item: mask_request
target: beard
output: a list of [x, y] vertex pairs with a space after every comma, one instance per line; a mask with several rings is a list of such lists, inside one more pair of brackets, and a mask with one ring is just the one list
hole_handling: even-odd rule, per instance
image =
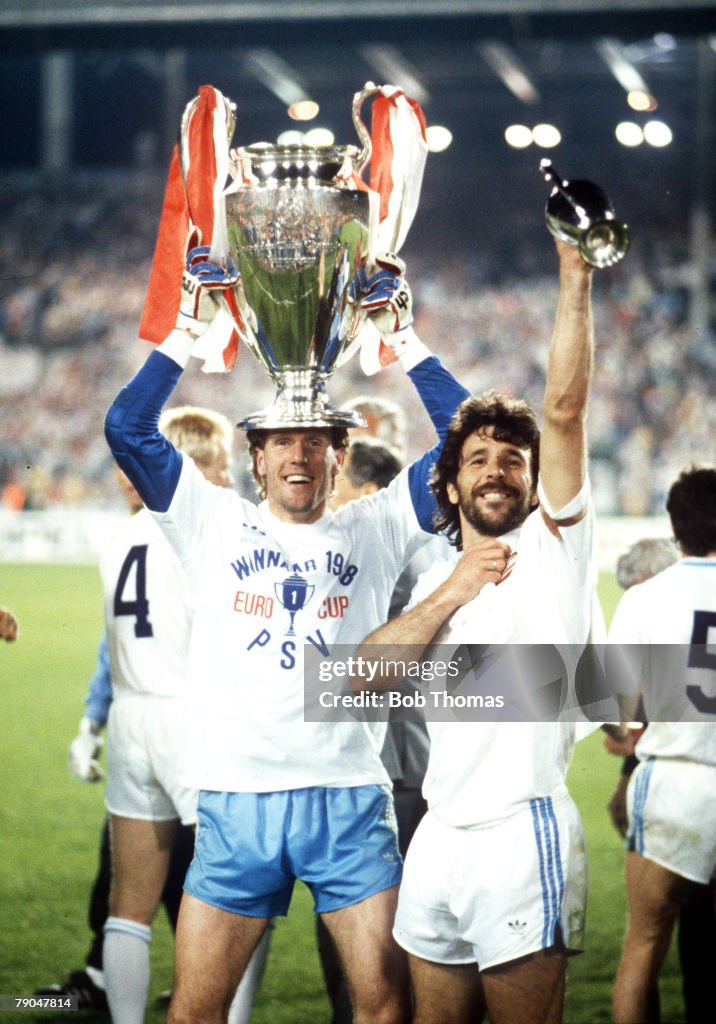
[[493, 537], [499, 537], [516, 529], [522, 525], [532, 509], [531, 495], [526, 494], [514, 503], [510, 504], [502, 511], [487, 515], [478, 508], [477, 501], [477, 496], [459, 494], [459, 505], [461, 513], [470, 526], [482, 535]]

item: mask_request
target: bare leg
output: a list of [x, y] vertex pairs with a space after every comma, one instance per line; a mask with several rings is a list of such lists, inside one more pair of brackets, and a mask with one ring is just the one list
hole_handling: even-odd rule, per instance
[[479, 1024], [484, 1019], [485, 1005], [481, 978], [476, 964], [458, 965], [445, 965], [432, 962], [410, 955], [409, 962], [416, 1004], [413, 1024]]
[[168, 1020], [172, 1024], [225, 1024], [239, 982], [267, 926], [269, 919], [252, 917], [226, 912], [203, 902], [185, 893], [182, 901], [176, 933], [175, 982]]
[[110, 892], [110, 915], [135, 921], [148, 925], [152, 923], [158, 907], [167, 874], [173, 841], [178, 821], [148, 821], [111, 815], [110, 824], [111, 840], [112, 876]]
[[490, 1024], [559, 1024], [562, 1019], [565, 988], [566, 966], [566, 955], [562, 947], [552, 947], [526, 957], [483, 971], [481, 975]]
[[323, 919], [337, 947], [344, 970], [354, 1010], [354, 1024], [407, 1024], [410, 1017], [410, 998], [407, 959], [392, 937], [392, 928], [397, 902], [397, 886], [393, 886], [352, 906], [323, 914]]
[[651, 861], [631, 850], [626, 856], [625, 874], [629, 918], [623, 951], [613, 990], [613, 1011], [615, 1024], [658, 1024], [658, 1016], [654, 1018], [653, 992], [658, 984], [658, 976], [669, 946], [677, 914], [682, 903], [695, 884]]
[[143, 1024], [150, 978], [149, 946], [152, 922], [159, 904], [167, 873], [177, 821], [159, 822], [124, 818], [112, 814], [110, 824], [112, 851], [112, 873], [109, 914], [105, 927], [103, 950], [106, 991], [112, 1018], [115, 1024]]

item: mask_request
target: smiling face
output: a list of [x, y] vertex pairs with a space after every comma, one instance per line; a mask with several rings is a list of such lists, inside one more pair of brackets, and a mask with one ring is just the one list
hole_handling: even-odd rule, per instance
[[317, 428], [280, 431], [268, 431], [263, 447], [255, 450], [255, 470], [264, 481], [269, 508], [276, 517], [286, 522], [309, 523], [316, 521], [323, 513], [343, 456], [343, 450], [337, 452], [333, 447], [330, 429]]
[[487, 426], [468, 436], [463, 443], [458, 472], [454, 482], [447, 484], [447, 492], [450, 502], [459, 507], [463, 542], [471, 531], [481, 535], [498, 537], [520, 526], [537, 503], [536, 486], [532, 479], [529, 448], [521, 448], [509, 442], [495, 440], [492, 426]]

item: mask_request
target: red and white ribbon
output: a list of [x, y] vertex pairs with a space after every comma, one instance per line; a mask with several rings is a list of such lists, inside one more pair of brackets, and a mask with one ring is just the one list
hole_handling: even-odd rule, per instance
[[[139, 329], [139, 338], [158, 344], [175, 328], [180, 302], [180, 287], [186, 252], [187, 238], [191, 227], [199, 228], [202, 244], [211, 246], [211, 258], [225, 264], [228, 256], [228, 242], [224, 199], [229, 163], [229, 134], [230, 104], [216, 88], [205, 84], [184, 112], [179, 143], [174, 147], [146, 297]], [[206, 332], [195, 354], [204, 359], [205, 372], [217, 372], [231, 369], [236, 361], [239, 335], [234, 315], [217, 317], [216, 328]], [[233, 295], [229, 291], [224, 296], [232, 314], [238, 313]]]
[[[371, 110], [371, 134], [372, 154], [370, 166], [371, 214], [369, 229], [369, 260], [373, 260], [377, 253], [389, 251], [398, 253], [404, 242], [417, 210], [428, 151], [425, 118], [420, 105], [396, 86], [383, 85], [374, 99]], [[364, 326], [360, 354], [361, 367], [366, 374], [371, 375], [398, 359], [393, 350], [383, 343], [378, 333], [369, 322]]]

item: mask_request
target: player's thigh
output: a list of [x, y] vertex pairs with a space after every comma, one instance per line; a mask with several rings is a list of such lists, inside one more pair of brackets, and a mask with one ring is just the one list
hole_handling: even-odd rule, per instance
[[638, 853], [631, 851], [626, 854], [625, 867], [626, 892], [629, 914], [629, 927], [632, 939], [637, 938], [645, 942], [653, 943], [658, 940], [667, 941], [671, 934], [680, 907], [690, 893], [697, 888], [696, 884]]
[[172, 846], [178, 821], [156, 821], [128, 818], [112, 814], [110, 820], [112, 879], [110, 894], [110, 913], [114, 916], [137, 920], [147, 924], [151, 923], [159, 903], [167, 875]]
[[337, 947], [357, 1016], [365, 1011], [368, 1020], [379, 1007], [393, 1007], [395, 1021], [407, 1019], [409, 1003], [409, 981], [406, 955], [393, 939], [392, 929], [397, 903], [398, 886], [391, 886], [356, 904], [322, 914], [322, 918]]
[[558, 1024], [562, 1020], [566, 973], [566, 954], [563, 949], [554, 947], [534, 953], [527, 957], [482, 972], [481, 977], [490, 1024]]
[[214, 1024], [224, 1020], [239, 983], [268, 924], [268, 918], [250, 917], [226, 911], [185, 894], [182, 903], [177, 926], [175, 954], [175, 981], [168, 1021], [172, 1024]]
[[481, 978], [476, 964], [462, 964], [450, 965], [435, 963], [410, 954], [408, 958], [415, 1005], [413, 1024], [480, 1024], [485, 1015], [485, 1004]]

